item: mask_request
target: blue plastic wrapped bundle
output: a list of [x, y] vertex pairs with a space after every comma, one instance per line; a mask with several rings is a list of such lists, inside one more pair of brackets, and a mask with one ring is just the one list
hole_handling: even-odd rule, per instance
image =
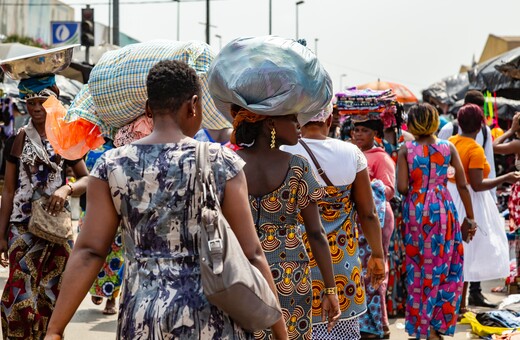
[[209, 89], [216, 106], [220, 112], [229, 116], [231, 103], [237, 105], [259, 115], [280, 116], [292, 114], [297, 114], [300, 124], [304, 124], [321, 111], [329, 104], [333, 96], [332, 82], [330, 77], [313, 52], [306, 47], [291, 39], [272, 36], [237, 38], [224, 47], [214, 60], [208, 74]]

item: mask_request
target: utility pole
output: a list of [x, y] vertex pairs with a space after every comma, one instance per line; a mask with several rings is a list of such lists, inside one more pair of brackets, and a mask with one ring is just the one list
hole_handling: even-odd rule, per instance
[[314, 39], [315, 47], [315, 55], [318, 56], [318, 40], [320, 39], [316, 38]]
[[180, 0], [176, 0], [178, 4], [177, 7], [177, 41], [180, 41]]
[[272, 0], [269, 0], [269, 35], [273, 34], [272, 33]]
[[119, 28], [120, 28], [119, 21], [119, 0], [113, 0], [113, 27], [112, 36], [113, 44], [118, 46], [120, 45]]
[[209, 46], [210, 44], [210, 0], [206, 0], [206, 42]]

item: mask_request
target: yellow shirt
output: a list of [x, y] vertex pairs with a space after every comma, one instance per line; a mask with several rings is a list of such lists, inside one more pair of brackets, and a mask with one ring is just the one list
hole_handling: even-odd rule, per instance
[[[449, 138], [449, 141], [454, 144], [459, 154], [465, 172], [466, 178], [469, 184], [469, 169], [483, 169], [483, 178], [487, 178], [490, 172], [490, 165], [487, 160], [485, 156], [484, 149], [472, 138], [456, 135]], [[454, 178], [449, 181], [455, 182]]]

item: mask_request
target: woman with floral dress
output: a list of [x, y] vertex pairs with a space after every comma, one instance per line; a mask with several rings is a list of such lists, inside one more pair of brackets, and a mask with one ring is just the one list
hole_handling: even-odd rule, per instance
[[[121, 218], [125, 264], [125, 272], [116, 339], [251, 339], [252, 335], [235, 324], [229, 316], [208, 302], [202, 289], [198, 249], [199, 211], [194, 188], [196, 141], [191, 138], [199, 130], [201, 122], [200, 83], [195, 71], [182, 61], [161, 61], [151, 69], [147, 79], [148, 100], [145, 111], [154, 119], [154, 130], [150, 135], [138, 141], [107, 152], [97, 161], [89, 181], [86, 219], [63, 280], [65, 288], [56, 305], [56, 312], [51, 320], [46, 339], [61, 339], [65, 328], [90, 287], [105, 259], [106, 252], [113, 240]], [[247, 257], [261, 272], [274, 292], [274, 283], [255, 231], [247, 199], [247, 187], [242, 168], [244, 163], [233, 151], [212, 143], [209, 150], [218, 195], [221, 201], [222, 213], [229, 223]], [[273, 328], [277, 338], [288, 339], [281, 317], [278, 323], [283, 327]]]
[[455, 330], [463, 285], [463, 248], [461, 230], [457, 217], [457, 211], [447, 187], [449, 165], [454, 167], [457, 186], [469, 219], [473, 218], [473, 212], [470, 195], [467, 187], [463, 168], [457, 151], [451, 143], [437, 139], [434, 135], [439, 126], [439, 116], [436, 109], [428, 104], [419, 104], [410, 109], [408, 119], [408, 129], [415, 136], [415, 141], [406, 142], [398, 153], [398, 191], [405, 196], [403, 208], [403, 217], [405, 225], [406, 267], [406, 283], [408, 294], [406, 306], [406, 323], [405, 328], [408, 334], [417, 338], [441, 339], [443, 335], [453, 336]]
[[[54, 75], [22, 80], [19, 85], [20, 97], [26, 101], [27, 109], [31, 118], [29, 122], [6, 146], [7, 161], [0, 213], [0, 251], [3, 256], [1, 263], [4, 267], [9, 263], [9, 274], [2, 296], [1, 309], [3, 338], [12, 339], [41, 339], [44, 335], [58, 295], [63, 287], [60, 282], [73, 245], [72, 239], [63, 244], [54, 243], [33, 235], [28, 229], [34, 199], [39, 195], [49, 196], [47, 208], [53, 214], [68, 206], [67, 196], [79, 196], [85, 192], [88, 172], [82, 160], [69, 161], [61, 158], [54, 150], [46, 136], [45, 127], [47, 112], [42, 104], [51, 96], [59, 96], [59, 90], [55, 84]], [[66, 184], [65, 179], [66, 166], [71, 167], [78, 181]]]

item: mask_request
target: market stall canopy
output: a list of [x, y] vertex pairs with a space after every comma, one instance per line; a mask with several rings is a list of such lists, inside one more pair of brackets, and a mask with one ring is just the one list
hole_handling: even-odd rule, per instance
[[440, 81], [433, 84], [422, 92], [423, 98], [425, 100], [432, 99], [436, 102], [439, 102], [450, 106], [455, 104], [459, 100], [463, 99], [469, 87], [470, 83], [469, 84], [468, 74], [464, 72], [445, 78]]
[[520, 47], [511, 50], [492, 59], [476, 66], [468, 72], [470, 84], [470, 87], [481, 91], [486, 90], [493, 92], [508, 89], [520, 89]]
[[[496, 97], [496, 106], [495, 103], [495, 98], [486, 99], [487, 102], [491, 101], [491, 102], [497, 111], [494, 111], [496, 115], [498, 111], [498, 118], [508, 120], [512, 119], [516, 112], [520, 112], [520, 100], [514, 100], [501, 97]], [[462, 99], [457, 101], [454, 105], [450, 107], [449, 112], [454, 114], [458, 112], [458, 111], [464, 104], [464, 100]]]
[[391, 89], [397, 97], [397, 101], [401, 103], [417, 103], [418, 101], [417, 97], [405, 86], [401, 84], [392, 82], [382, 81], [379, 80], [361, 85], [356, 86], [357, 89], [361, 89], [384, 90]]

